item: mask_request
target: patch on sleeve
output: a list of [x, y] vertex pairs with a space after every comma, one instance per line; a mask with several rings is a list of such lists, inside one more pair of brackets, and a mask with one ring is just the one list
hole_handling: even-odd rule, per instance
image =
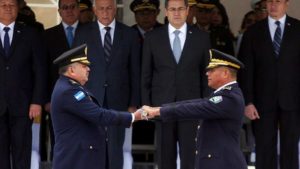
[[215, 96], [211, 98], [208, 100], [215, 104], [222, 102], [223, 100], [222, 96]]
[[74, 95], [75, 99], [78, 101], [82, 100], [85, 96], [84, 92], [80, 91], [79, 91], [75, 94]]

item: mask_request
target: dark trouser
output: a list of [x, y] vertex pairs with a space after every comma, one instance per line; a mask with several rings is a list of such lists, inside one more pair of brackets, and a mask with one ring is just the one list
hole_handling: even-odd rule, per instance
[[47, 155], [48, 155], [48, 134], [49, 132], [50, 140], [50, 146], [51, 144], [50, 151], [50, 156], [49, 158], [51, 162], [53, 158], [53, 150], [55, 141], [53, 127], [51, 118], [51, 114], [45, 111], [42, 114], [41, 124], [40, 129], [40, 149], [41, 161], [47, 161], [48, 157]]
[[[24, 117], [10, 116], [7, 111], [4, 115], [0, 116], [0, 169], [30, 169], [31, 158], [32, 140], [32, 122], [28, 117]], [[9, 165], [12, 164], [12, 168], [11, 165]]]
[[[123, 147], [125, 136], [125, 128], [120, 126], [108, 126], [107, 135], [108, 140], [107, 145], [107, 150], [109, 164], [108, 165], [108, 169], [122, 169], [123, 167]], [[105, 108], [112, 109], [114, 108], [108, 107], [106, 96], [106, 94], [105, 93], [105, 98], [103, 103], [103, 107]]]
[[267, 111], [261, 112], [258, 109], [258, 113], [260, 113], [260, 119], [254, 121], [254, 131], [256, 143], [256, 169], [277, 169], [278, 158], [277, 157], [277, 131], [280, 130], [280, 157], [279, 161], [280, 165], [280, 169], [298, 169], [298, 150], [299, 132], [299, 128], [297, 128], [298, 119], [297, 117], [300, 112], [284, 111], [278, 108], [276, 110], [268, 112]]
[[159, 121], [156, 122], [156, 132], [157, 148], [156, 146], [157, 153], [157, 157], [158, 165], [159, 169], [176, 169], [177, 149], [177, 141], [179, 144], [180, 166], [181, 169], [194, 169], [195, 153], [196, 147], [195, 140], [197, 129], [198, 121], [188, 120], [190, 121], [163, 122]]
[[108, 147], [109, 165], [109, 169], [122, 169], [123, 167], [123, 147], [125, 136], [125, 129], [124, 127], [116, 126], [112, 126], [108, 127]]

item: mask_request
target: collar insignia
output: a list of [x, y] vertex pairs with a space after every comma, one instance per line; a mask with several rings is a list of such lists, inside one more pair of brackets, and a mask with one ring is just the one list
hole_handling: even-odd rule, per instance
[[230, 86], [226, 86], [222, 89], [227, 90], [231, 90], [233, 88]]

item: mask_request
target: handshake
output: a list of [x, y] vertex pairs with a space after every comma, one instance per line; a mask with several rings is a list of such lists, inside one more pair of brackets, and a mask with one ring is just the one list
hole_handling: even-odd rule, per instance
[[139, 109], [134, 113], [135, 117], [135, 120], [146, 120], [151, 119], [155, 117], [160, 115], [160, 108], [162, 107], [157, 107], [143, 106], [143, 107]]

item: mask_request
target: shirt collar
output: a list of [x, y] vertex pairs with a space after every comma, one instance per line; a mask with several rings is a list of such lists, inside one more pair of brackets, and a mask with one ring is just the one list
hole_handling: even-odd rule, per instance
[[4, 27], [8, 27], [11, 29], [9, 30], [14, 30], [15, 22], [12, 22], [12, 23], [8, 25], [3, 25], [5, 24], [0, 23], [0, 31], [4, 31], [3, 30]]
[[79, 21], [77, 20], [74, 24], [70, 25], [69, 25], [62, 21], [62, 23], [65, 30], [68, 26], [72, 26], [73, 28], [77, 28]]
[[221, 90], [227, 86], [237, 83], [237, 81], [234, 81], [227, 83], [224, 85], [220, 87], [216, 90], [213, 92], [216, 93]]
[[185, 23], [178, 29], [177, 29], [174, 27], [169, 23], [168, 27], [169, 33], [170, 34], [172, 34], [175, 30], [179, 30], [181, 33], [185, 34], [187, 30], [187, 24]]
[[[107, 26], [111, 28], [111, 30], [112, 32], [115, 28], [116, 24], [116, 20], [115, 19]], [[100, 20], [97, 21], [99, 26], [100, 30], [102, 30], [106, 27], [108, 27], [104, 25], [100, 22], [98, 21]]]
[[143, 29], [138, 25], [137, 26], [138, 29], [144, 38], [146, 31]]
[[[286, 14], [277, 21], [279, 21], [281, 26], [283, 26], [285, 23], [287, 15]], [[269, 24], [273, 24], [274, 26], [274, 23], [278, 20], [273, 19], [272, 17], [268, 16], [268, 20]]]

